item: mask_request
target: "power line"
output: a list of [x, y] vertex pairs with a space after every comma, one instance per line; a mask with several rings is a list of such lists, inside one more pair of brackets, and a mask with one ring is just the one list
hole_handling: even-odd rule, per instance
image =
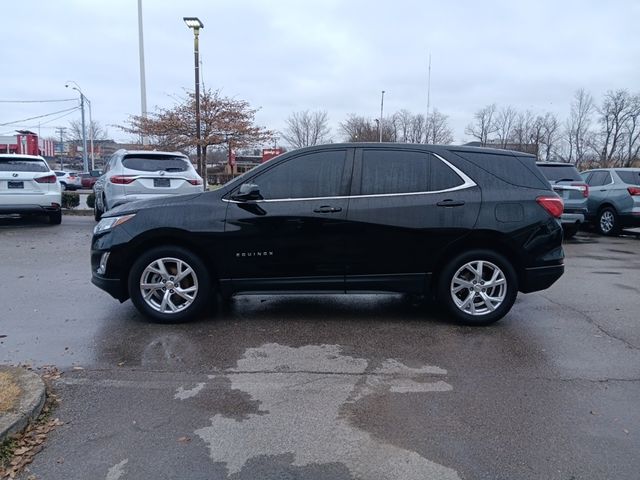
[[27, 118], [9, 122], [4, 123], [0, 123], [0, 126], [5, 126], [15, 124], [32, 120], [40, 118], [42, 118], [66, 112], [72, 111], [77, 109], [79, 107], [71, 107], [73, 108], [66, 109], [37, 116]]
[[77, 101], [77, 98], [71, 98], [69, 99], [59, 99], [37, 100], [0, 100], [0, 103], [49, 103], [62, 102]]

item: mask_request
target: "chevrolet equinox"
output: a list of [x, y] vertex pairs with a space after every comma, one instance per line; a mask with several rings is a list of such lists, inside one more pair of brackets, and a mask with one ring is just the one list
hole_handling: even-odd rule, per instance
[[561, 222], [563, 203], [535, 164], [535, 157], [517, 152], [467, 147], [399, 144], [353, 143], [309, 147], [290, 152], [266, 162], [214, 191], [127, 203], [106, 212], [94, 230], [91, 253], [92, 282], [122, 302], [129, 298], [143, 314], [158, 322], [180, 322], [194, 317], [217, 292], [225, 298], [237, 293], [276, 292], [328, 292], [335, 293], [394, 292], [433, 295], [456, 320], [469, 324], [488, 324], [499, 320], [511, 309], [518, 291], [526, 293], [548, 288], [564, 273]]

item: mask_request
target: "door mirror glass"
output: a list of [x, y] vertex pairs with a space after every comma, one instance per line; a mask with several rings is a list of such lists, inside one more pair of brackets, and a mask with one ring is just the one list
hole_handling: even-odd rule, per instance
[[259, 200], [263, 198], [260, 193], [260, 189], [258, 185], [250, 183], [246, 183], [241, 185], [239, 189], [232, 197], [234, 200], [245, 201], [255, 200]]

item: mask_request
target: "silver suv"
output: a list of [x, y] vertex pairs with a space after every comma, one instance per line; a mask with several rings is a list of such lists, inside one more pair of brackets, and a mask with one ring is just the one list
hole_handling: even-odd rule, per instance
[[104, 212], [117, 206], [128, 202], [172, 195], [199, 193], [204, 191], [203, 179], [198, 175], [188, 157], [179, 152], [135, 151], [119, 150], [114, 153], [105, 166], [104, 172], [96, 182], [94, 186], [95, 197], [94, 212], [95, 219], [99, 220]]
[[549, 181], [553, 189], [564, 201], [564, 209], [561, 217], [561, 221], [565, 238], [571, 238], [576, 234], [581, 224], [585, 223], [585, 217], [587, 213], [587, 205], [589, 194], [589, 188], [584, 182], [574, 165], [566, 163], [554, 162], [537, 162], [538, 167]]
[[607, 168], [584, 171], [581, 175], [590, 188], [587, 219], [595, 225], [599, 232], [605, 235], [617, 235], [622, 228], [629, 228], [640, 227], [640, 168]]

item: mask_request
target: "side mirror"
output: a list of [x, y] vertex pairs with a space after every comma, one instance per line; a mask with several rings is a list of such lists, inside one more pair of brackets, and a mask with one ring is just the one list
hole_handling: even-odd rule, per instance
[[231, 198], [235, 200], [242, 201], [261, 200], [263, 197], [261, 196], [259, 186], [255, 184], [246, 183], [241, 185], [239, 189]]

